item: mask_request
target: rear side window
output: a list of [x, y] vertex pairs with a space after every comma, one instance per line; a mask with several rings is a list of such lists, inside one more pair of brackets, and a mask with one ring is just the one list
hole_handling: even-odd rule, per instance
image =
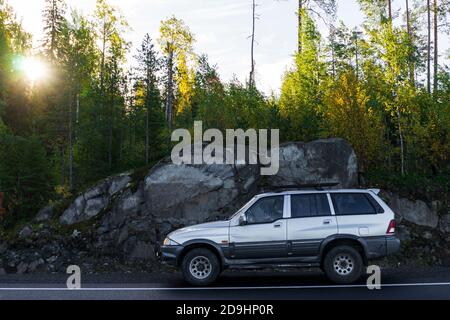
[[301, 218], [323, 216], [331, 216], [331, 211], [329, 206], [328, 199], [326, 194], [307, 194], [303, 195], [291, 195], [291, 218]]
[[376, 201], [373, 199], [369, 199], [369, 197], [362, 193], [337, 193], [331, 195], [335, 209], [337, 215], [371, 215], [377, 214], [377, 208], [373, 205], [371, 200]]

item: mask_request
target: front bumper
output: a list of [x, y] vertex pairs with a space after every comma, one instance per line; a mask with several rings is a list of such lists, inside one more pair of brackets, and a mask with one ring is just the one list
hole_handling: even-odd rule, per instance
[[180, 255], [184, 248], [184, 247], [180, 245], [178, 246], [158, 246], [156, 253], [158, 260], [159, 260], [163, 263], [170, 265], [176, 266], [178, 263], [178, 259]]

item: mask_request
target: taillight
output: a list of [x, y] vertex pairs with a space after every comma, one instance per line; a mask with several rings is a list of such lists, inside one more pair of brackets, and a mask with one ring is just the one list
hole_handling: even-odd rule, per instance
[[390, 235], [391, 235], [395, 234], [396, 222], [395, 220], [391, 220], [389, 224], [389, 226], [387, 230], [387, 234]]

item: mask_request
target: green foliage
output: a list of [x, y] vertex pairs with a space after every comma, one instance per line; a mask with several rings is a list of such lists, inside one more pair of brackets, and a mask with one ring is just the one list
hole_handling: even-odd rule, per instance
[[331, 89], [327, 93], [324, 104], [325, 124], [325, 130], [328, 136], [335, 137], [342, 137], [352, 144], [359, 157], [360, 165], [360, 170], [364, 171], [368, 167], [377, 165], [382, 158], [383, 146], [383, 131], [384, 129], [380, 113], [376, 111], [368, 105], [369, 97], [353, 72], [352, 70], [342, 74]]
[[[145, 36], [133, 62], [127, 61], [130, 44], [124, 39], [129, 25], [117, 9], [104, 0], [98, 0], [93, 16], [89, 17], [75, 11], [66, 14], [64, 0], [47, 0], [43, 16], [45, 37], [42, 51], [34, 56], [47, 61], [49, 72], [45, 82], [33, 85], [27, 81], [16, 65], [21, 57], [30, 55], [31, 37], [25, 32], [4, 0], [0, 0], [0, 190], [6, 193], [9, 224], [30, 217], [45, 204], [68, 197], [101, 179], [116, 173], [138, 168], [135, 178], [143, 176], [150, 166], [169, 154], [171, 126], [192, 129], [194, 121], [202, 120], [205, 129], [280, 129], [282, 142], [295, 140], [304, 141], [338, 136], [347, 139], [354, 147], [360, 161], [360, 169], [369, 184], [402, 191], [419, 197], [429, 193], [447, 199], [450, 163], [450, 69], [441, 63], [434, 92], [428, 93], [424, 88], [427, 55], [421, 22], [423, 8], [417, 2], [412, 5], [410, 15], [410, 30], [390, 23], [386, 0], [358, 1], [366, 17], [361, 31], [348, 29], [344, 23], [332, 28], [329, 39], [323, 39], [316, 25], [317, 12], [333, 17], [336, 7], [336, 0], [303, 0], [299, 2], [299, 49], [289, 70], [284, 74], [280, 95], [267, 97], [254, 86], [247, 86], [234, 79], [226, 83], [220, 79], [218, 67], [210, 63], [206, 55], [197, 56], [193, 48], [196, 38], [183, 21], [174, 17], [161, 22], [157, 49], [149, 35]], [[447, 0], [439, 8], [438, 17], [441, 31], [448, 27]]]
[[319, 60], [319, 50], [321, 43], [321, 38], [314, 22], [305, 11], [301, 13], [303, 17], [303, 27], [301, 34], [302, 52], [296, 55], [294, 67], [289, 71], [285, 75], [281, 90], [280, 107], [281, 114], [286, 124], [286, 131], [283, 135], [285, 139], [310, 141], [318, 137], [320, 128], [319, 124], [321, 119], [320, 113], [317, 107], [321, 104], [322, 96], [322, 92], [321, 87], [323, 84], [325, 68], [325, 64]]
[[40, 208], [47, 204], [52, 194], [52, 188], [53, 184], [51, 171], [46, 157], [46, 153], [41, 141], [36, 136], [32, 136], [28, 139], [7, 134], [0, 135], [0, 188], [6, 195], [6, 206], [9, 222], [13, 223], [16, 221], [29, 218], [34, 216]]

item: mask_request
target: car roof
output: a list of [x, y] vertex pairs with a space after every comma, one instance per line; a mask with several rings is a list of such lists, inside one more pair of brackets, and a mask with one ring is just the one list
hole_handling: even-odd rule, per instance
[[339, 193], [371, 193], [376, 195], [381, 191], [378, 189], [341, 189], [319, 190], [309, 189], [307, 190], [284, 190], [277, 192], [271, 192], [263, 193], [256, 196], [259, 197], [266, 197], [273, 196], [288, 195], [311, 194], [316, 194]]

